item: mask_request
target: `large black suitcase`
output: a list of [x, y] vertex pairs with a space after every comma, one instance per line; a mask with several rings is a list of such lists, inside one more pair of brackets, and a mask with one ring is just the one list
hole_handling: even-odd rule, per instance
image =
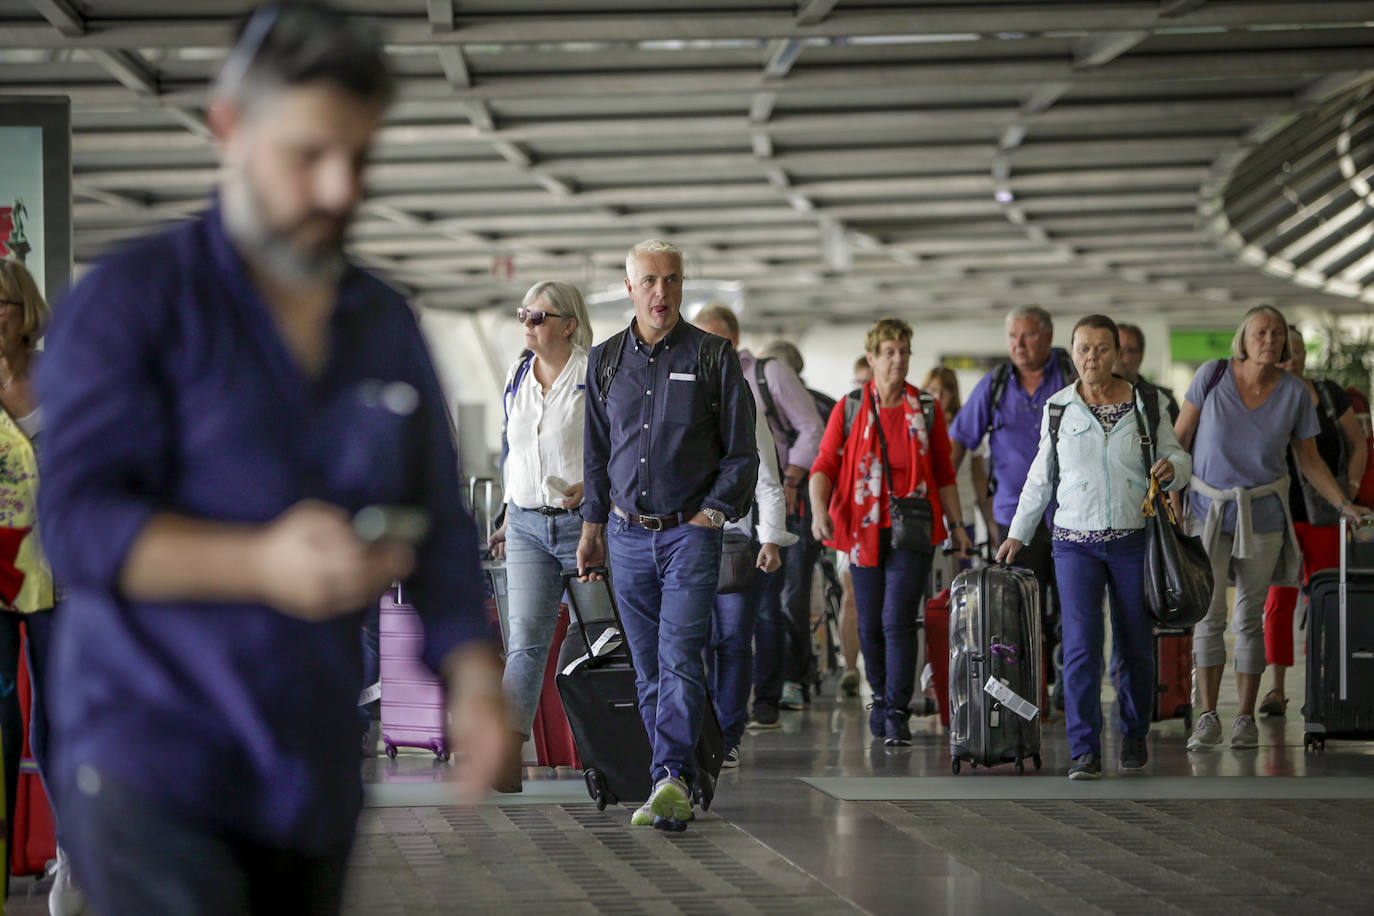
[[[589, 794], [601, 810], [609, 804], [644, 801], [651, 793], [652, 749], [638, 709], [635, 671], [627, 642], [622, 638], [617, 646], [610, 642], [596, 649], [596, 636], [611, 626], [624, 633], [606, 569], [591, 569], [605, 577], [600, 583], [579, 583], [577, 569], [562, 571], [568, 587], [569, 607], [583, 637], [585, 654], [559, 670], [556, 681], [582, 765]], [[722, 733], [709, 694], [706, 699], [695, 761], [698, 775], [695, 793], [704, 811], [710, 808], [725, 751]], [[605, 602], [599, 602], [614, 617], [614, 623], [583, 618], [591, 588], [604, 590]]]
[[1324, 749], [1328, 737], [1374, 740], [1374, 568], [1352, 568], [1350, 563], [1347, 521], [1343, 517], [1340, 523], [1340, 564], [1337, 570], [1323, 570], [1313, 575], [1309, 584], [1309, 607], [1307, 631], [1307, 663], [1304, 746]]
[[1013, 762], [1018, 775], [1024, 772], [1024, 759], [1031, 758], [1037, 770], [1040, 766], [1040, 704], [1043, 688], [1040, 628], [1039, 586], [1031, 571], [1002, 564], [963, 571], [953, 581], [949, 605], [950, 683], [950, 751], [952, 772], [957, 775], [965, 759], [975, 767]]

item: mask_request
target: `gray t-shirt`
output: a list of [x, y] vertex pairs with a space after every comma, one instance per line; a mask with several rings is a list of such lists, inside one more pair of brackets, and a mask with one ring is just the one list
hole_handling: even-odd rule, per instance
[[[1243, 403], [1229, 359], [1224, 374], [1209, 394], [1205, 391], [1220, 362], [1213, 360], [1199, 368], [1184, 397], [1202, 411], [1192, 448], [1194, 474], [1214, 488], [1253, 487], [1269, 483], [1287, 474], [1286, 458], [1291, 440], [1314, 437], [1319, 431], [1319, 420], [1305, 385], [1296, 377], [1284, 371], [1270, 397], [1252, 410]], [[1258, 532], [1282, 531], [1284, 520], [1282, 500], [1288, 496], [1286, 491], [1253, 501], [1251, 509], [1253, 529]], [[1211, 500], [1195, 491], [1191, 492], [1190, 511], [1205, 519]], [[1236, 507], [1233, 502], [1225, 507], [1223, 530], [1234, 531]]]

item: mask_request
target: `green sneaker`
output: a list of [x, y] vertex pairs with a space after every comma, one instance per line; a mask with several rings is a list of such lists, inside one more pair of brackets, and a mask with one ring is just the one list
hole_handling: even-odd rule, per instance
[[658, 780], [648, 804], [654, 816], [668, 822], [685, 823], [692, 818], [692, 794], [690, 789], [682, 779], [674, 774]]
[[642, 805], [632, 814], [631, 823], [631, 827], [653, 826], [655, 818], [652, 807], [652, 799]]

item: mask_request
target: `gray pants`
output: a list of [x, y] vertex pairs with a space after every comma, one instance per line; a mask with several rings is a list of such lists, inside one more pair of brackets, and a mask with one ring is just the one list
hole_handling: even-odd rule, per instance
[[1211, 603], [1204, 619], [1195, 626], [1193, 637], [1194, 662], [1199, 667], [1224, 666], [1226, 659], [1224, 636], [1227, 618], [1227, 597], [1228, 575], [1233, 573], [1236, 592], [1234, 611], [1231, 618], [1231, 630], [1235, 637], [1235, 669], [1237, 673], [1259, 675], [1265, 671], [1266, 661], [1263, 628], [1264, 604], [1285, 538], [1285, 531], [1253, 533], [1253, 555], [1245, 559], [1231, 557], [1235, 535], [1230, 532], [1220, 532], [1215, 552], [1211, 554], [1214, 587]]

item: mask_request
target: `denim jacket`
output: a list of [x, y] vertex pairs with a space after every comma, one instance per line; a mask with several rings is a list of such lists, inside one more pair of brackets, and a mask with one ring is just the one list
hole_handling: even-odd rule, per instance
[[[1057, 497], [1054, 526], [1081, 531], [1137, 529], [1145, 527], [1141, 507], [1148, 488], [1147, 470], [1143, 465], [1139, 432], [1134, 417], [1128, 414], [1105, 436], [1101, 425], [1073, 384], [1052, 395], [1042, 416], [1039, 447], [1021, 492], [1009, 536], [1023, 542], [1030, 541], [1052, 496]], [[1174, 491], [1186, 486], [1191, 475], [1191, 457], [1181, 446], [1170, 423], [1165, 399], [1160, 395], [1159, 424], [1154, 434], [1155, 457], [1169, 459], [1176, 472], [1167, 488]], [[1057, 494], [1051, 494], [1049, 458], [1050, 442], [1048, 423], [1048, 404], [1065, 404], [1058, 435], [1059, 484]], [[1138, 397], [1137, 406], [1145, 418], [1143, 403]]]

